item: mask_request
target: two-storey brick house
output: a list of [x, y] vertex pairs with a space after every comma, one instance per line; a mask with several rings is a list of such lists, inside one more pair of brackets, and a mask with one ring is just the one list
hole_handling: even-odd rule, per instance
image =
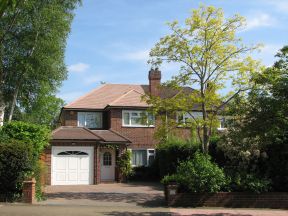
[[[161, 97], [173, 97], [178, 93], [170, 90], [161, 90], [157, 87], [160, 85], [161, 73], [159, 70], [149, 70], [149, 85], [113, 84], [104, 84], [87, 94], [70, 103], [62, 108], [60, 116], [60, 127], [52, 132], [51, 148], [46, 149], [45, 156], [45, 160], [48, 167], [48, 174], [46, 183], [54, 185], [79, 184], [96, 184], [107, 181], [114, 181], [118, 178], [116, 166], [116, 158], [123, 150], [130, 149], [132, 152], [132, 166], [147, 166], [154, 159], [156, 141], [153, 135], [157, 127], [155, 117], [145, 112], [148, 106], [141, 98], [145, 94], [157, 95]], [[183, 128], [183, 135], [189, 136], [190, 131]], [[147, 114], [147, 118], [143, 118], [143, 114]]]

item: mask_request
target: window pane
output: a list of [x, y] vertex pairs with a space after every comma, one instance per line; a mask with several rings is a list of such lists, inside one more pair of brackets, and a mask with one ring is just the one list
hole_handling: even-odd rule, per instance
[[96, 113], [87, 113], [86, 116], [86, 127], [91, 128], [96, 128]]
[[78, 126], [83, 127], [85, 127], [85, 113], [81, 112], [78, 112]]
[[131, 125], [141, 125], [141, 119], [142, 118], [138, 117], [131, 116]]
[[146, 150], [132, 150], [132, 165], [139, 166], [146, 166], [147, 164], [147, 154]]
[[123, 115], [124, 121], [124, 125], [130, 125], [129, 116], [129, 112], [124, 112]]

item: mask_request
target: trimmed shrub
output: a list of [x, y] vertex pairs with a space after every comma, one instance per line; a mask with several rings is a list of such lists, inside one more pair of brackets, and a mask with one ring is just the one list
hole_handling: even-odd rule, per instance
[[44, 126], [42, 126], [25, 122], [14, 121], [4, 125], [1, 129], [1, 135], [5, 136], [11, 139], [19, 140], [29, 145], [31, 144], [33, 148], [33, 152], [34, 158], [36, 161], [38, 160], [40, 155], [44, 149], [49, 143], [50, 135], [50, 130]]
[[14, 140], [10, 140], [5, 142], [2, 140], [0, 143], [0, 194], [10, 201], [11, 201], [17, 198], [21, 195], [22, 184], [26, 177], [32, 173], [33, 169], [33, 155], [32, 153], [33, 149], [28, 145], [22, 142]]
[[166, 184], [170, 182], [175, 182], [179, 184], [180, 190], [190, 192], [200, 193], [203, 192], [219, 192], [222, 188], [226, 187], [229, 181], [226, 178], [223, 170], [216, 165], [215, 163], [211, 162], [210, 156], [197, 152], [191, 160], [183, 162], [181, 162], [177, 168], [176, 174], [163, 177], [162, 183]]
[[[5, 172], [5, 169], [13, 171], [13, 166], [18, 166], [15, 167], [16, 171], [13, 182], [11, 182], [11, 185], [3, 191], [1, 189], [0, 193], [13, 194], [17, 195], [22, 188], [23, 176], [28, 177], [35, 177], [37, 182], [36, 183], [36, 198], [40, 199], [42, 195], [41, 188], [41, 174], [44, 169], [42, 169], [38, 162], [41, 154], [45, 147], [49, 144], [50, 134], [50, 130], [43, 126], [22, 122], [10, 122], [1, 127], [0, 134], [0, 141], [2, 146], [6, 149], [11, 150], [10, 157], [6, 157], [2, 155], [0, 159], [3, 167], [2, 172]], [[5, 182], [9, 182], [10, 180], [9, 174], [6, 175], [1, 173], [1, 184], [5, 185], [4, 181]], [[12, 154], [13, 148], [18, 148], [14, 151], [20, 156], [16, 157]], [[11, 147], [11, 143], [16, 143], [15, 147]], [[10, 166], [9, 163], [13, 163]]]
[[184, 140], [176, 137], [172, 137], [169, 139], [164, 143], [162, 143], [157, 146], [156, 153], [156, 158], [155, 162], [157, 163], [159, 171], [159, 176], [162, 177], [166, 175], [170, 175], [175, 173], [177, 169], [178, 164], [182, 161], [185, 161], [192, 157], [196, 151], [200, 149], [200, 144], [196, 142], [193, 140]]

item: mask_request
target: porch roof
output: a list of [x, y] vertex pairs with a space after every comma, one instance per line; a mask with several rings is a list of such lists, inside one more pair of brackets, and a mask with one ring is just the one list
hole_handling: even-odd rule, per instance
[[131, 143], [131, 141], [117, 132], [110, 130], [90, 130], [87, 128], [83, 127], [65, 126], [61, 126], [53, 131], [52, 134], [52, 141], [59, 140], [80, 140], [95, 141], [103, 143]]

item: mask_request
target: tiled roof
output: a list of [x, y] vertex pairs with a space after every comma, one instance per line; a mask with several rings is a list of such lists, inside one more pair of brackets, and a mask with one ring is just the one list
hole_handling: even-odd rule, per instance
[[102, 138], [98, 137], [88, 129], [83, 127], [64, 126], [61, 126], [52, 132], [52, 139], [57, 140], [97, 140], [102, 140], [100, 139]]
[[[149, 107], [142, 99], [142, 95], [149, 93], [149, 85], [143, 85], [121, 84], [104, 84], [85, 95], [70, 103], [63, 107], [65, 108], [78, 109], [103, 109], [108, 106], [112, 106], [135, 107]], [[162, 88], [160, 91], [160, 97], [167, 98], [175, 96], [179, 92], [176, 90], [166, 88]], [[184, 91], [192, 91], [192, 88], [184, 88]]]
[[90, 140], [104, 142], [110, 143], [108, 142], [125, 143], [130, 143], [131, 141], [125, 137], [114, 131], [110, 130], [90, 130], [87, 128], [82, 127], [66, 126], [61, 126], [53, 131], [52, 134], [52, 140]]
[[128, 143], [128, 142], [130, 143], [131, 141], [125, 137], [114, 131], [110, 130], [90, 130], [99, 137], [100, 137], [104, 140], [106, 141], [104, 142], [124, 142]]

